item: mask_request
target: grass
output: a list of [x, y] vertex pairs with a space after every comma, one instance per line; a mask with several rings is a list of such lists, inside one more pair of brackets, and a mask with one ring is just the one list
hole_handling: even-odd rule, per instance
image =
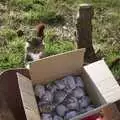
[[59, 39], [54, 40], [56, 41], [51, 41], [52, 39], [50, 38], [54, 38], [54, 36], [50, 34], [49, 33], [46, 37], [45, 44], [46, 42], [46, 47], [45, 52], [46, 56], [53, 55], [60, 53], [63, 53], [64, 52], [73, 50], [74, 46], [74, 44], [68, 40], [66, 39], [61, 39], [63, 40]]
[[[78, 9], [80, 3], [92, 3], [94, 6], [95, 12], [93, 20], [93, 41], [95, 48], [101, 52], [105, 59], [108, 65], [110, 65], [113, 59], [120, 56], [120, 52], [119, 51], [120, 47], [119, 43], [120, 35], [120, 13], [119, 15], [120, 10], [119, 5], [120, 7], [120, 1], [116, 0], [73, 0], [20, 0], [1, 0], [0, 3], [0, 16], [0, 51], [0, 69], [6, 69], [11, 68], [22, 67], [24, 66], [23, 62], [24, 54], [24, 46], [26, 39], [26, 37], [29, 37], [33, 32], [34, 26], [40, 22], [41, 21], [47, 24], [46, 32], [45, 37], [45, 41], [46, 47], [45, 52], [46, 56], [47, 56], [67, 51], [74, 49], [75, 47], [71, 37], [65, 38], [63, 38], [55, 33], [53, 29], [56, 28], [62, 28], [62, 26], [66, 26], [66, 23], [69, 28], [74, 28], [75, 24], [75, 19], [74, 19]], [[116, 77], [120, 76], [120, 70], [119, 65], [113, 68], [112, 71]], [[22, 37], [18, 37], [17, 34], [17, 30], [21, 28], [24, 32], [24, 36]]]

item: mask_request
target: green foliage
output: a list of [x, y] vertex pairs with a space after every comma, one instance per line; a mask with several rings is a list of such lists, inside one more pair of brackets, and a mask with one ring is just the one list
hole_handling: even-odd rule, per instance
[[45, 42], [46, 46], [45, 51], [45, 55], [47, 56], [54, 55], [60, 53], [61, 53], [75, 49], [74, 48], [74, 44], [68, 40], [57, 38], [57, 35], [55, 38], [55, 34], [51, 32], [50, 32], [46, 35]]
[[[108, 48], [106, 46], [106, 51], [104, 51], [105, 57], [105, 61], [107, 62], [108, 66], [111, 66], [112, 62], [116, 59], [114, 58], [119, 58], [120, 57], [120, 53], [119, 50], [113, 47], [114, 48], [109, 48], [109, 45]], [[120, 74], [120, 65], [118, 62], [118, 64], [112, 67], [111, 70], [115, 77], [118, 78], [119, 78]]]
[[54, 42], [47, 41], [46, 43], [46, 47], [45, 54], [47, 56], [53, 55], [65, 52], [73, 50], [74, 47], [72, 42], [70, 42], [67, 40], [68, 41], [64, 40], [66, 41], [63, 40], [62, 41]]
[[23, 39], [15, 38], [14, 41], [10, 42], [9, 42], [7, 46], [4, 46], [0, 48], [0, 68], [4, 69], [13, 68], [19, 67], [23, 67], [24, 50], [24, 43]]
[[45, 1], [39, 0], [11, 0], [10, 3], [10, 5], [15, 6], [16, 6], [17, 4], [18, 8], [22, 9], [22, 10], [27, 12], [28, 11], [34, 9], [35, 5], [38, 5], [40, 7], [45, 5]]
[[41, 21], [47, 24], [51, 25], [62, 24], [60, 25], [64, 24], [64, 20], [65, 21], [63, 16], [62, 16], [58, 14], [55, 14], [57, 13], [53, 11], [45, 12], [43, 10], [43, 13], [42, 11], [40, 15], [40, 11], [28, 11], [30, 12], [26, 12], [24, 15], [24, 21], [29, 24], [38, 23]]
[[[93, 41], [94, 45], [99, 46], [100, 46], [100, 49], [104, 55], [108, 65], [111, 65], [112, 60], [115, 58], [120, 56], [120, 52], [119, 51], [120, 47], [119, 43], [120, 43], [120, 10], [119, 5], [120, 7], [120, 1], [118, 0], [0, 0], [0, 4], [8, 6], [7, 7], [7, 11], [5, 7], [4, 12], [0, 12], [0, 25], [3, 25], [0, 29], [0, 68], [3, 69], [11, 68], [16, 67], [23, 67], [24, 49], [25, 38], [31, 36], [28, 34], [34, 32], [30, 29], [33, 29], [35, 25], [41, 21], [46, 23], [48, 27], [47, 28], [46, 32], [45, 41], [46, 46], [45, 51], [46, 56], [52, 55], [67, 51], [74, 49], [74, 45], [71, 41], [70, 39], [63, 39], [59, 36], [56, 36], [56, 33], [50, 28], [54, 25], [58, 26], [58, 25], [62, 27], [65, 23], [70, 23], [69, 26], [70, 28], [73, 24], [73, 15], [75, 16], [78, 9], [80, 3], [90, 3], [94, 5], [95, 10], [95, 14], [93, 20]], [[23, 27], [24, 29], [25, 35], [24, 33], [24, 38], [20, 37], [19, 39], [18, 35], [17, 37], [16, 30], [20, 28]], [[120, 69], [119, 65], [115, 66], [112, 70], [115, 76], [119, 76], [120, 74]]]
[[112, 72], [117, 79], [120, 78], [120, 63], [118, 64], [111, 69]]
[[8, 40], [14, 40], [14, 39], [17, 35], [15, 31], [13, 29], [7, 28], [5, 28], [0, 31], [0, 36], [4, 37]]

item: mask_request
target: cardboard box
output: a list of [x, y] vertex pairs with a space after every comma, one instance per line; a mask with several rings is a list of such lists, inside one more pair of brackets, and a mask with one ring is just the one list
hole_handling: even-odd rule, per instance
[[40, 117], [38, 109], [33, 90], [33, 85], [37, 83], [45, 84], [51, 81], [58, 79], [67, 75], [81, 75], [85, 84], [85, 86], [90, 97], [95, 104], [99, 105], [99, 107], [91, 111], [75, 117], [74, 120], [78, 120], [98, 112], [102, 108], [106, 106], [119, 100], [120, 98], [120, 87], [115, 79], [112, 74], [105, 62], [102, 60], [96, 62], [88, 65], [87, 66], [83, 66], [85, 49], [79, 49], [81, 50], [76, 50], [69, 52], [44, 58], [38, 61], [33, 62], [32, 61], [30, 70], [24, 69], [18, 69], [6, 71], [0, 75], [0, 90], [4, 93], [6, 97], [6, 101], [7, 101], [10, 108], [14, 113], [15, 117], [18, 120], [40, 120]]

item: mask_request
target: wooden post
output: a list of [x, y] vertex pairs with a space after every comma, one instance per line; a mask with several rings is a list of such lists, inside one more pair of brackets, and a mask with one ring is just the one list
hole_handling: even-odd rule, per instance
[[[95, 53], [92, 43], [92, 18], [94, 14], [94, 10], [92, 5], [90, 4], [81, 4], [79, 10], [79, 12], [77, 18], [77, 22], [76, 26], [77, 30], [75, 35], [76, 35], [77, 48], [79, 49], [82, 48], [86, 48], [85, 57], [85, 63], [90, 63], [95, 61], [98, 60], [98, 59]], [[104, 120], [119, 120], [120, 116], [120, 113], [117, 108], [118, 106], [119, 105], [114, 103], [108, 106], [103, 109], [102, 109], [104, 116]]]
[[77, 27], [76, 36], [77, 47], [78, 49], [81, 48], [86, 48], [85, 57], [85, 62], [89, 63], [93, 62], [97, 60], [97, 57], [96, 57], [92, 43], [92, 18], [94, 13], [93, 6], [90, 4], [81, 4], [80, 6], [78, 15], [77, 20], [76, 29]]

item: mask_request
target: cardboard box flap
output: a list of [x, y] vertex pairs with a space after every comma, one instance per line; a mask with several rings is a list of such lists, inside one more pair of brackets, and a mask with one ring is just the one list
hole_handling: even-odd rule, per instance
[[48, 81], [52, 80], [56, 80], [54, 79], [59, 78], [65, 76], [69, 74], [80, 73], [80, 70], [83, 64], [84, 60], [84, 54], [85, 50], [84, 48], [82, 49], [76, 50], [69, 52], [64, 53], [57, 55], [52, 56], [45, 58], [39, 60], [32, 63], [31, 64], [30, 72], [31, 76], [31, 78], [34, 82], [35, 83], [39, 83], [37, 82], [41, 81], [41, 83], [48, 83]]
[[69, 120], [80, 120], [89, 116], [90, 116], [94, 115], [98, 113], [104, 108], [109, 105], [111, 104], [106, 104], [104, 105], [103, 105], [97, 108], [85, 113], [78, 115], [75, 117]]
[[98, 61], [86, 66], [84, 66], [84, 69], [94, 83], [104, 99], [105, 99], [106, 103], [113, 103], [119, 100], [120, 100], [120, 87], [118, 83], [117, 82], [109, 69], [104, 60], [99, 60], [101, 61]]
[[18, 83], [20, 91], [22, 102], [23, 100], [23, 105], [27, 120], [40, 120], [40, 117], [37, 104], [34, 93], [32, 83], [32, 81], [27, 78], [19, 73], [17, 73]]

